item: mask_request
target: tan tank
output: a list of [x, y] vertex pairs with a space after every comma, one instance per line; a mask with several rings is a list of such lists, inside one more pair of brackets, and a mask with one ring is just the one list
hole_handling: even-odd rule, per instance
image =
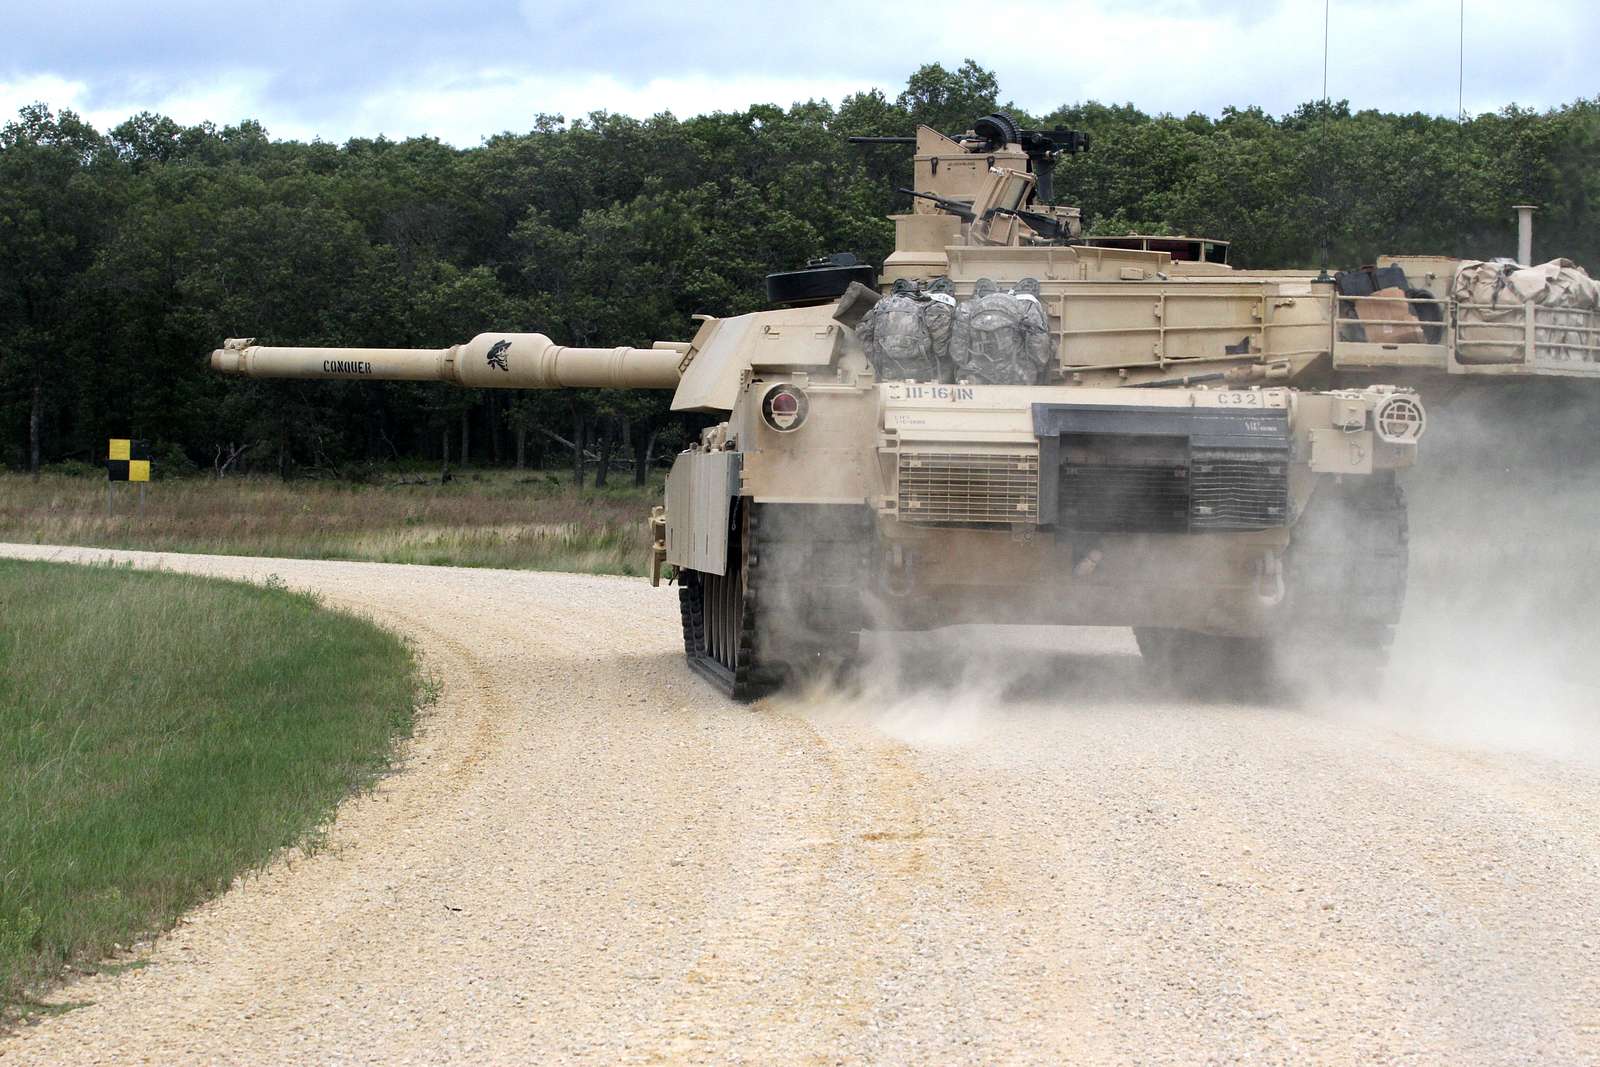
[[[691, 341], [612, 349], [564, 348], [537, 334], [488, 333], [446, 350], [275, 349], [233, 339], [211, 356], [217, 371], [264, 377], [442, 380], [473, 387], [672, 387], [674, 409], [724, 416], [675, 460], [655, 514], [654, 581], [668, 568], [678, 586], [686, 653], [695, 668], [741, 700], [852, 659], [861, 630], [929, 628], [963, 622], [1132, 626], [1148, 659], [1185, 679], [1257, 674], [1287, 647], [1321, 665], [1334, 686], [1360, 686], [1380, 666], [1403, 602], [1407, 566], [1405, 508], [1395, 474], [1414, 463], [1426, 416], [1415, 393], [1386, 386], [1307, 392], [1288, 385], [1330, 354], [1336, 319], [1332, 287], [1303, 278], [1204, 273], [1220, 260], [1175, 261], [1172, 249], [1081, 244], [1076, 211], [1036, 202], [1036, 186], [1057, 155], [1082, 146], [1069, 131], [1018, 131], [988, 118], [962, 140], [918, 132], [919, 207], [896, 220], [899, 243], [884, 267], [881, 292], [861, 283], [872, 271], [845, 258], [769, 278], [769, 293], [790, 307], [702, 322]], [[920, 314], [949, 348], [925, 375], [889, 373], [889, 352], [929, 356], [909, 334], [884, 335]], [[982, 362], [1013, 350], [1027, 379], [997, 385]]]

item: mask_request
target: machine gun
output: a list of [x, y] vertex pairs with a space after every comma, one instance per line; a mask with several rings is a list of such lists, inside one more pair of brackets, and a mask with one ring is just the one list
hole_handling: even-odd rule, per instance
[[[996, 112], [978, 120], [971, 131], [957, 136], [942, 135], [974, 154], [997, 153], [1015, 144], [1027, 158], [1030, 171], [1036, 176], [1038, 198], [1046, 203], [1053, 203], [1053, 171], [1060, 157], [1089, 150], [1091, 140], [1087, 134], [1059, 126], [1049, 130], [1024, 130], [1008, 115]], [[914, 136], [851, 136], [847, 143], [867, 145], [916, 145], [919, 139]]]
[[932, 202], [941, 209], [955, 215], [963, 221], [970, 223], [976, 220], [976, 214], [972, 207], [967, 203], [931, 193], [923, 192], [907, 187], [897, 187], [897, 192]]
[[[1069, 227], [1063, 219], [1043, 213], [1020, 208], [995, 207], [984, 213], [986, 219], [997, 215], [1016, 217], [1026, 224], [1041, 238], [1050, 243], [1066, 245], [1080, 243], [1079, 239], [1071, 235]], [[942, 210], [949, 212], [967, 223], [978, 221], [975, 210], [964, 202], [930, 193], [922, 192], [906, 187], [899, 187], [895, 191], [932, 202]]]
[[980, 151], [996, 150], [1010, 144], [1018, 144], [1028, 157], [1030, 168], [1036, 177], [1038, 198], [1047, 204], [1054, 202], [1053, 181], [1054, 169], [1061, 156], [1089, 150], [1090, 140], [1087, 134], [1058, 126], [1051, 130], [1021, 130], [1009, 116], [996, 112], [974, 123], [973, 133], [984, 140]]
[[[1007, 214], [1026, 222], [1028, 227], [1052, 245], [1078, 245], [1080, 238], [1073, 237], [1065, 221], [1042, 211], [1030, 211], [1025, 208], [992, 208], [984, 214], [984, 219], [997, 214]], [[930, 192], [919, 192], [904, 185], [893, 191], [933, 202], [942, 211], [948, 211], [963, 222], [978, 222], [978, 215], [969, 204]]]

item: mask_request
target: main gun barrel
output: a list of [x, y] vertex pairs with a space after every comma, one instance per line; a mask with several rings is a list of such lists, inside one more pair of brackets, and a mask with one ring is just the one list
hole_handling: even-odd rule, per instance
[[438, 349], [391, 349], [272, 347], [254, 345], [253, 339], [230, 339], [210, 356], [214, 371], [260, 378], [429, 381], [440, 380], [471, 388], [549, 389], [566, 387], [601, 388], [676, 389], [680, 378], [680, 365], [690, 346], [686, 343], [658, 342], [651, 348], [581, 348], [557, 345], [543, 334], [483, 333], [464, 344]]

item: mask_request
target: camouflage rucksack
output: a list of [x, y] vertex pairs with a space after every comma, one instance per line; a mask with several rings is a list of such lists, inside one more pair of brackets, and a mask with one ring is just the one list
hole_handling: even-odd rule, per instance
[[938, 369], [936, 380], [946, 383], [954, 382], [954, 365], [950, 355], [950, 350], [956, 307], [953, 298], [937, 296], [931, 298], [922, 308], [924, 323], [929, 335], [933, 360]]
[[912, 379], [919, 381], [938, 381], [940, 370], [929, 331], [923, 316], [923, 302], [908, 294], [894, 293], [878, 301], [863, 319], [857, 331], [871, 365], [880, 380], [889, 381]]
[[1019, 385], [1037, 383], [1047, 349], [1048, 335], [1037, 303], [1010, 293], [996, 292], [969, 300], [958, 310], [952, 347], [957, 377], [977, 383]]

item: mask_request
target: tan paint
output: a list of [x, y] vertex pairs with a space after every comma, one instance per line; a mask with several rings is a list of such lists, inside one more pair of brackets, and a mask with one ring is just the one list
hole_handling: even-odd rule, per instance
[[567, 387], [676, 389], [685, 346], [644, 349], [624, 347], [605, 349], [558, 346], [543, 334], [483, 333], [464, 344], [441, 349], [302, 348], [257, 346], [246, 340], [231, 340], [211, 355], [211, 367], [219, 372], [253, 377], [310, 379], [444, 381], [472, 388], [546, 389]]

